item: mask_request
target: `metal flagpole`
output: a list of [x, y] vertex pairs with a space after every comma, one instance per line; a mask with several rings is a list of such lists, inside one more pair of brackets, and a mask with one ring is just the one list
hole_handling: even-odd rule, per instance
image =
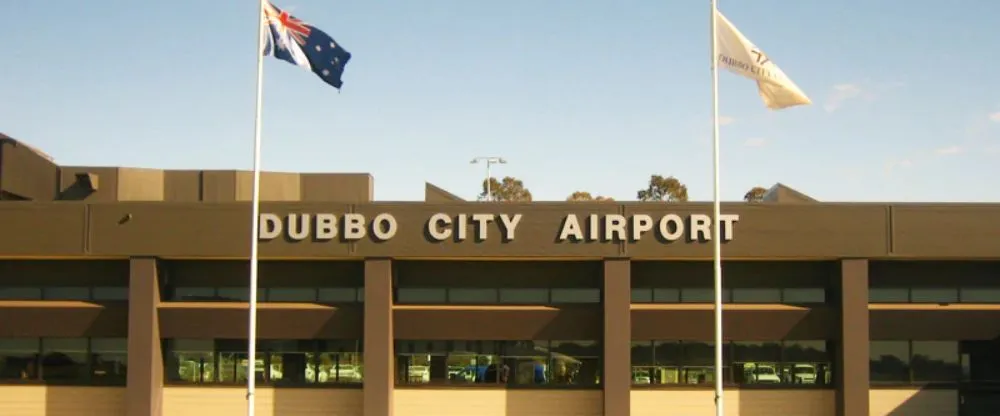
[[248, 338], [247, 357], [247, 416], [255, 416], [256, 347], [257, 329], [257, 297], [258, 275], [258, 247], [259, 233], [261, 142], [262, 106], [262, 100], [265, 23], [265, 0], [260, 0], [258, 5], [259, 11], [257, 52], [256, 97], [253, 154], [253, 175], [251, 203], [252, 207], [250, 257], [249, 296]]
[[717, 9], [717, 0], [711, 0], [711, 56], [712, 101], [713, 167], [714, 184], [713, 197], [713, 218], [712, 229], [714, 281], [714, 330], [715, 356], [714, 360], [715, 380], [715, 396], [716, 416], [723, 416], [724, 412], [723, 387], [723, 360], [722, 299], [721, 235], [720, 218], [721, 214], [720, 193], [720, 158], [718, 84], [718, 47], [716, 13]]

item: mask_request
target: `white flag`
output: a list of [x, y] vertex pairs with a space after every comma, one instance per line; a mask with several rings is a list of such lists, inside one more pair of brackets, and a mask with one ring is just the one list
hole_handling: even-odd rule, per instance
[[811, 100], [766, 55], [748, 39], [726, 18], [719, 11], [715, 10], [717, 37], [717, 64], [733, 72], [756, 81], [758, 86], [759, 93], [768, 109], [776, 110], [794, 106], [811, 104]]

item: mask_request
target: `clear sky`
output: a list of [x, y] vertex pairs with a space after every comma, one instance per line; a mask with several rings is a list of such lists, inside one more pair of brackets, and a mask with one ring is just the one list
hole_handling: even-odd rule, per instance
[[[709, 1], [705, 0], [420, 0], [275, 0], [275, 4], [331, 34], [352, 54], [340, 95], [309, 72], [273, 58], [265, 61], [264, 170], [373, 173], [377, 200], [420, 200], [425, 180], [472, 199], [486, 173], [482, 166], [468, 164], [475, 155], [499, 155], [510, 161], [493, 172], [522, 178], [537, 200], [561, 200], [577, 189], [629, 201], [653, 173], [676, 176], [688, 186], [691, 200], [711, 199]], [[1000, 201], [1000, 24], [1000, 1], [860, 0], [720, 0], [720, 9], [812, 98], [815, 104], [772, 113], [764, 108], [752, 82], [726, 72], [721, 74], [723, 199], [737, 200], [752, 186], [781, 182], [823, 201]], [[33, 144], [67, 165], [112, 165], [181, 169], [247, 169], [251, 167], [257, 11], [256, 0], [86, 1], [56, 0], [1, 0], [6, 40], [0, 66], [0, 132]]]

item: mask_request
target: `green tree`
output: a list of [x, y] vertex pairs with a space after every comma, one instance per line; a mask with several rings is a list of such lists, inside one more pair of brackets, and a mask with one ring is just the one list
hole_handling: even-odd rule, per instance
[[660, 175], [651, 175], [648, 185], [646, 189], [642, 189], [637, 192], [637, 200], [643, 201], [687, 202], [688, 198], [687, 187], [677, 179], [672, 176], [665, 177]]
[[767, 189], [759, 186], [756, 186], [751, 189], [747, 191], [743, 198], [746, 202], [751, 203], [757, 203], [762, 202]]
[[482, 182], [482, 191], [479, 196], [479, 200], [487, 200], [487, 190], [489, 187], [489, 194], [494, 201], [507, 202], [528, 202], [532, 201], [532, 196], [529, 190], [525, 188], [522, 181], [513, 177], [508, 176], [499, 181], [492, 177]]
[[599, 196], [593, 197], [589, 192], [583, 191], [576, 191], [565, 200], [572, 202], [587, 201], [598, 201], [603, 202], [610, 201], [614, 201], [614, 199], [610, 197]]

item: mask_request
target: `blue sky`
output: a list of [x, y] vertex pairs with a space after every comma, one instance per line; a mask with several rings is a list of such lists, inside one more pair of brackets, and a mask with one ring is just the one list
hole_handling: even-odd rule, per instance
[[[537, 200], [560, 200], [579, 189], [628, 201], [653, 173], [675, 176], [687, 184], [692, 200], [711, 199], [709, 1], [510, 0], [502, 2], [455, 0], [286, 0], [274, 3], [327, 32], [353, 53], [340, 95], [309, 72], [272, 58], [265, 62], [264, 170], [373, 173], [378, 200], [420, 200], [425, 180], [471, 199], [485, 174], [483, 167], [467, 163], [476, 155], [500, 155], [511, 161], [494, 172], [522, 178]], [[1000, 187], [989, 185], [1000, 172], [1000, 24], [1000, 2], [991, 0], [952, 2], [872, 0], [720, 0], [720, 9], [812, 98], [815, 105], [774, 112], [764, 109], [753, 83], [725, 71], [721, 76], [723, 199], [739, 199], [748, 188], [780, 181], [823, 201], [1000, 201]], [[5, 19], [5, 48], [0, 81], [0, 131], [39, 147], [66, 165], [114, 165], [163, 168], [250, 169], [251, 163], [257, 7], [254, 0], [97, 1], [11, 0], [0, 2]]]

